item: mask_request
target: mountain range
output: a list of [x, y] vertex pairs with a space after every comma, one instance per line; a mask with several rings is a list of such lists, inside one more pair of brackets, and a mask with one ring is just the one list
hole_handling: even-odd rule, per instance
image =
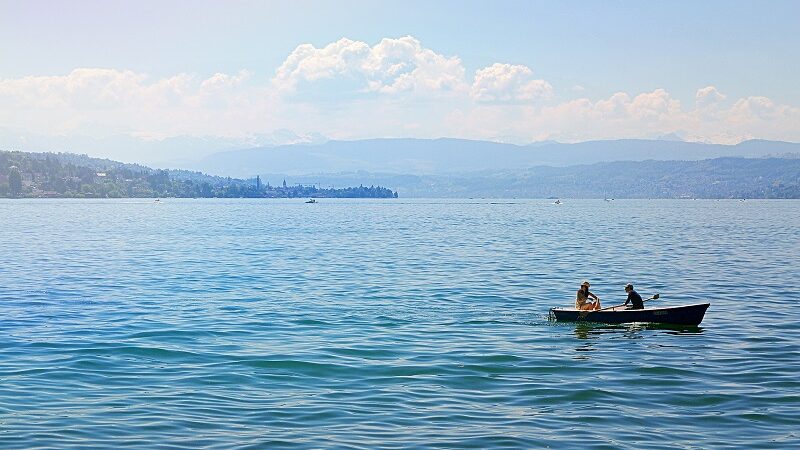
[[[256, 174], [265, 185], [313, 185], [317, 190], [347, 186], [385, 186], [405, 197], [487, 197], [682, 198], [800, 198], [800, 143], [753, 140], [734, 145], [691, 143], [672, 140], [635, 140], [593, 141], [574, 144], [543, 142], [523, 146], [490, 142], [452, 139], [373, 139], [357, 141], [328, 141], [317, 144], [295, 144], [218, 152], [175, 170], [163, 171], [170, 180], [181, 183], [205, 183], [211, 186], [225, 186], [232, 183], [243, 186], [256, 185]], [[153, 168], [87, 157], [83, 155], [49, 153], [30, 157], [34, 159], [56, 158], [63, 163], [103, 171], [110, 167], [152, 175]], [[29, 180], [35, 180], [35, 170], [31, 169]], [[225, 191], [225, 196], [242, 193]]]
[[404, 175], [361, 172], [307, 175], [303, 176], [263, 175], [262, 180], [276, 182], [284, 178], [291, 183], [312, 184], [335, 187], [358, 184], [387, 186], [396, 191], [403, 197], [478, 198], [675, 198], [800, 198], [800, 158], [754, 158], [725, 157], [693, 161], [617, 161], [562, 167], [542, 166], [512, 170], [491, 170], [454, 174], [422, 175]]
[[317, 145], [307, 144], [285, 145], [219, 152], [206, 156], [188, 168], [216, 175], [244, 178], [264, 174], [305, 175], [364, 171], [372, 173], [405, 174], [418, 176], [433, 175], [460, 174], [485, 170], [517, 170], [540, 166], [560, 167], [618, 161], [693, 161], [723, 157], [745, 157], [752, 158], [800, 153], [800, 144], [775, 141], [752, 140], [733, 145], [710, 144], [669, 140], [625, 140], [591, 141], [576, 143], [541, 142], [523, 146], [492, 142], [448, 138], [431, 140], [419, 139], [375, 139], [351, 141], [328, 141]]

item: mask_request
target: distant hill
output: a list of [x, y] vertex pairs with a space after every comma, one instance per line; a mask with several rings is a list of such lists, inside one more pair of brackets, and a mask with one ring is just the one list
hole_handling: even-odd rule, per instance
[[320, 145], [288, 145], [221, 152], [206, 157], [192, 168], [217, 175], [249, 177], [259, 173], [278, 173], [295, 175], [362, 171], [399, 174], [430, 175], [453, 174], [483, 170], [515, 170], [541, 166], [563, 166], [618, 161], [671, 160], [698, 160], [729, 156], [742, 157], [778, 156], [789, 153], [800, 153], [800, 144], [772, 141], [748, 141], [735, 145], [704, 144], [667, 140], [623, 140], [593, 141], [571, 144], [552, 142], [537, 143], [524, 146], [491, 142], [454, 139], [372, 139], [355, 141], [329, 141]]
[[[311, 182], [334, 186], [351, 184], [355, 180], [388, 186], [401, 192], [404, 197], [438, 197], [543, 198], [552, 197], [575, 198], [800, 198], [800, 157], [788, 158], [738, 158], [727, 157], [696, 161], [624, 161], [562, 167], [541, 166], [517, 170], [489, 170], [467, 173], [440, 175], [404, 175], [360, 172], [356, 173], [322, 174], [288, 177], [292, 182], [307, 183]], [[272, 179], [283, 176], [263, 174], [261, 178]]]
[[67, 153], [36, 153], [0, 151], [0, 197], [97, 198], [141, 197], [225, 197], [270, 198], [322, 197], [381, 198], [397, 197], [397, 193], [379, 186], [363, 186], [360, 182], [358, 187], [322, 188], [317, 186], [280, 183], [274, 186], [261, 182], [260, 178], [245, 179], [211, 176], [202, 173], [183, 170], [157, 170], [145, 166]]
[[727, 157], [689, 161], [622, 161], [566, 166], [539, 166], [509, 170], [488, 168], [478, 171], [420, 175], [360, 171], [331, 174], [298, 175], [261, 173], [259, 178], [237, 178], [214, 176], [187, 170], [159, 170], [136, 164], [130, 164], [72, 154], [0, 152], [0, 196], [29, 197], [376, 197], [395, 197], [398, 191], [406, 197], [594, 198], [800, 198], [800, 154], [760, 158]]

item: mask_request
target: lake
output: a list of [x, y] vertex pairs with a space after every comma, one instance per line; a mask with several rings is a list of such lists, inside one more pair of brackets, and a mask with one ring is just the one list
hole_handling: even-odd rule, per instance
[[[0, 200], [0, 448], [136, 447], [208, 448], [724, 448], [797, 448], [800, 444], [800, 327], [795, 306], [800, 299], [800, 200], [563, 200], [447, 200], [401, 199], [375, 200], [322, 199], [315, 205], [302, 200], [190, 199], [135, 200]], [[661, 295], [646, 306], [712, 302], [700, 328], [571, 324], [548, 322], [549, 307], [572, 305], [579, 283], [586, 278], [607, 307], [625, 300], [624, 284], [631, 281], [642, 296]]]

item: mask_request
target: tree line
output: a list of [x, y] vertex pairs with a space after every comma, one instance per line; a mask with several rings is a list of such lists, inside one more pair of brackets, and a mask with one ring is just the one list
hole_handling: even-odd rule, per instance
[[0, 197], [104, 198], [182, 197], [189, 198], [292, 198], [309, 197], [332, 198], [390, 198], [399, 196], [396, 191], [379, 186], [364, 186], [340, 188], [324, 188], [312, 185], [287, 185], [285, 181], [278, 186], [262, 183], [260, 177], [248, 180], [214, 176], [182, 170], [158, 170], [139, 165], [118, 162], [65, 153], [31, 153], [15, 151], [0, 151]]

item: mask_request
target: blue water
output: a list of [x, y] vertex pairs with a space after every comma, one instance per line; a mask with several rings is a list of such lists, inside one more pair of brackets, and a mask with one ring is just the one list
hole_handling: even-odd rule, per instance
[[[800, 444], [800, 327], [795, 306], [800, 299], [800, 201], [568, 200], [561, 206], [546, 200], [323, 200], [312, 206], [297, 200], [164, 200], [160, 202], [128, 200], [2, 200], [0, 208], [0, 448], [138, 447], [209, 448], [536, 448], [797, 448]], [[607, 306], [624, 299], [623, 284], [631, 280], [642, 295], [662, 294], [653, 304], [671, 305], [712, 301], [701, 327], [679, 329], [638, 325], [606, 326], [547, 322], [548, 307], [572, 305], [577, 286], [585, 278]]]

